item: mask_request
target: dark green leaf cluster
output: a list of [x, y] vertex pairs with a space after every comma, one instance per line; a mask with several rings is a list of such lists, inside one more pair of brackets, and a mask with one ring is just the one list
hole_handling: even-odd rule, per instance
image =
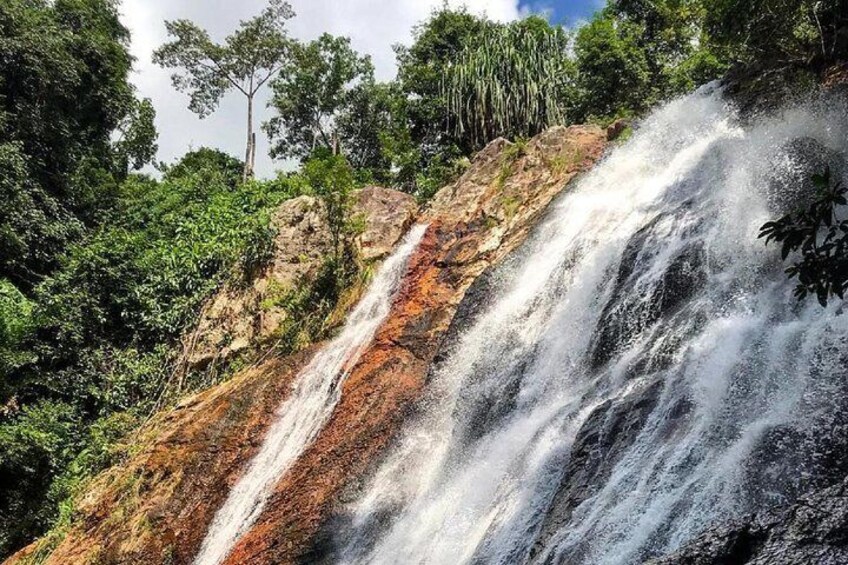
[[[351, 135], [342, 135], [341, 129], [348, 127], [359, 118], [353, 113], [358, 109], [371, 110], [360, 106], [365, 102], [370, 102], [369, 90], [373, 85], [373, 66], [368, 56], [361, 56], [352, 49], [348, 38], [324, 34], [315, 41], [294, 46], [292, 65], [273, 82], [274, 95], [271, 103], [277, 114], [266, 124], [266, 130], [274, 142], [272, 153], [273, 157], [307, 159], [318, 149], [337, 153], [342, 150], [351, 161], [367, 163], [367, 148], [360, 147]], [[351, 146], [345, 146], [350, 140]]]
[[[137, 103], [128, 80], [132, 59], [127, 49], [129, 34], [119, 21], [116, 3], [112, 0], [8, 0], [0, 3], [0, 197], [4, 204], [0, 210], [0, 274], [27, 291], [55, 268], [59, 253], [100, 221], [116, 196], [118, 182], [126, 173], [127, 164], [140, 166], [151, 159], [155, 132], [152, 127], [153, 109], [148, 103]], [[117, 149], [111, 138], [114, 132], [122, 128], [127, 133]]]
[[798, 283], [795, 293], [799, 300], [814, 294], [822, 306], [826, 306], [829, 298], [833, 295], [843, 300], [848, 284], [848, 218], [840, 219], [840, 213], [848, 203], [848, 188], [840, 182], [832, 182], [829, 168], [824, 174], [815, 176], [812, 180], [821, 194], [807, 207], [761, 226], [760, 238], [765, 238], [766, 245], [773, 241], [782, 245], [781, 256], [785, 262], [794, 252], [799, 255], [786, 270], [790, 278], [798, 278]]
[[303, 175], [314, 192], [323, 202], [326, 209], [326, 213], [332, 239], [333, 256], [336, 261], [340, 261], [350, 243], [348, 239], [351, 229], [351, 193], [355, 185], [354, 171], [344, 156], [330, 153], [327, 149], [316, 153], [314, 157], [305, 163], [303, 170]]
[[848, 54], [848, 2], [841, 0], [703, 0], [705, 9], [705, 27], [715, 44], [722, 49], [734, 61], [750, 67], [759, 67], [760, 71], [798, 66], [821, 69], [842, 59]]

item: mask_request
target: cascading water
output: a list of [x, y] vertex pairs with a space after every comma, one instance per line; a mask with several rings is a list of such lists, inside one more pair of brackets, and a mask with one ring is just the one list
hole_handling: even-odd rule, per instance
[[195, 560], [195, 565], [217, 565], [224, 560], [238, 540], [259, 517], [276, 482], [323, 428], [339, 400], [342, 386], [349, 372], [389, 313], [393, 299], [405, 272], [408, 260], [425, 233], [426, 226], [414, 226], [396, 250], [382, 265], [362, 300], [351, 313], [342, 332], [316, 355], [297, 377], [289, 397], [276, 411], [275, 421], [270, 428], [259, 451], [230, 493], [225, 503], [217, 513]]
[[332, 559], [349, 563], [634, 563], [673, 550], [712, 522], [787, 501], [845, 466], [845, 388], [848, 377], [848, 318], [839, 302], [822, 309], [814, 300], [798, 304], [783, 271], [778, 251], [757, 240], [759, 225], [783, 213], [794, 197], [792, 187], [808, 179], [803, 148], [824, 156], [848, 155], [848, 119], [844, 105], [811, 103], [743, 128], [718, 91], [706, 89], [657, 111], [635, 134], [558, 201], [522, 251], [488, 278], [485, 298], [432, 375], [431, 393], [348, 513], [347, 526], [336, 529]]

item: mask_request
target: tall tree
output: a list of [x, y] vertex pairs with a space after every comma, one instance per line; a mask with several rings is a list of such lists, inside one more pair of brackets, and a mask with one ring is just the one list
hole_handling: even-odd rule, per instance
[[272, 140], [272, 155], [276, 157], [296, 157], [306, 160], [316, 149], [323, 148], [334, 154], [345, 153], [352, 163], [361, 163], [362, 159], [348, 151], [358, 148], [354, 143], [347, 147], [339, 130], [342, 124], [349, 124], [350, 120], [340, 120], [341, 116], [349, 110], [356, 99], [373, 84], [373, 66], [369, 56], [360, 56], [351, 46], [348, 38], [324, 34], [316, 40], [296, 47], [290, 70], [273, 81], [273, 98], [271, 103], [278, 113], [266, 124], [265, 128]]
[[646, 53], [639, 43], [641, 28], [636, 24], [624, 21], [618, 21], [608, 14], [599, 14], [588, 24], [580, 28], [576, 36], [575, 51], [578, 68], [578, 84], [581, 91], [581, 119], [592, 116], [601, 117], [612, 116], [621, 111], [639, 112], [650, 106], [655, 96]]
[[412, 141], [421, 148], [422, 166], [434, 160], [448, 160], [470, 152], [471, 147], [462, 147], [460, 141], [454, 137], [447, 121], [447, 102], [444, 97], [441, 86], [446, 73], [464, 50], [477, 44], [482, 33], [494, 24], [470, 13], [466, 9], [452, 10], [445, 7], [433, 12], [428, 20], [414, 29], [414, 43], [409, 47], [395, 46], [398, 64], [398, 80], [404, 93], [409, 100], [408, 109]]
[[151, 100], [146, 98], [134, 101], [130, 111], [117, 128], [118, 139], [113, 143], [120, 174], [124, 174], [129, 170], [139, 170], [145, 165], [154, 161], [158, 150], [157, 140], [159, 135], [155, 128], [155, 122], [156, 112]]
[[704, 29], [706, 9], [704, 0], [611, 0], [605, 13], [636, 28], [635, 42], [645, 53], [653, 89], [659, 99], [687, 92], [700, 85], [722, 76], [728, 66], [721, 54], [713, 50], [710, 40]]
[[745, 65], [774, 70], [812, 66], [820, 69], [848, 57], [848, 0], [703, 0], [706, 14], [705, 26], [716, 44], [727, 51], [734, 61]]
[[290, 5], [282, 0], [270, 0], [269, 5], [261, 14], [249, 20], [240, 22], [238, 29], [220, 44], [212, 41], [207, 31], [188, 20], [169, 21], [165, 23], [168, 33], [174, 40], [163, 45], [154, 54], [154, 62], [166, 68], [183, 69], [171, 75], [175, 89], [191, 94], [189, 108], [203, 118], [215, 111], [224, 95], [233, 89], [245, 96], [247, 103], [247, 139], [243, 177], [245, 181], [253, 175], [255, 162], [254, 101], [257, 92], [283, 68], [292, 50], [285, 23], [295, 15]]

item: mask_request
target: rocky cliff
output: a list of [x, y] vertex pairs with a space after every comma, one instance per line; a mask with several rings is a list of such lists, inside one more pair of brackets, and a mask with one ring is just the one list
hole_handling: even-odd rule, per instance
[[[383, 189], [367, 189], [359, 195], [357, 209], [365, 218], [366, 227], [358, 244], [365, 259], [379, 262], [413, 221], [428, 225], [423, 241], [412, 258], [389, 317], [351, 371], [331, 419], [291, 469], [281, 478], [263, 514], [230, 555], [228, 563], [292, 563], [318, 559], [325, 550], [320, 536], [344, 498], [357, 489], [426, 388], [428, 371], [440, 352], [448, 330], [469, 287], [488, 267], [496, 264], [520, 244], [552, 199], [602, 155], [607, 134], [596, 127], [555, 128], [522, 145], [497, 140], [483, 150], [462, 177], [439, 192], [428, 207], [417, 211], [409, 197]], [[298, 372], [321, 344], [284, 359], [270, 355], [225, 383], [192, 397], [158, 416], [140, 432], [136, 456], [98, 477], [80, 498], [76, 518], [67, 530], [17, 554], [8, 563], [21, 563], [37, 557], [56, 564], [95, 563], [190, 563], [216, 511], [258, 447], [277, 407], [284, 401]], [[286, 203], [274, 219], [279, 232], [273, 264], [246, 288], [226, 288], [206, 306], [197, 329], [186, 338], [185, 363], [197, 368], [237, 354], [272, 336], [286, 313], [261, 308], [270, 289], [297, 284], [316, 270], [326, 243], [319, 203], [303, 198]]]
[[[289, 313], [272, 299], [300, 285], [308, 285], [316, 276], [331, 248], [331, 238], [322, 201], [310, 196], [300, 196], [281, 205], [272, 218], [272, 226], [276, 232], [271, 263], [247, 285], [227, 285], [208, 302], [201, 313], [197, 327], [184, 338], [184, 362], [187, 369], [204, 369], [217, 362], [229, 360], [240, 353], [255, 349], [274, 338]], [[362, 260], [368, 263], [378, 262], [388, 254], [413, 222], [418, 208], [413, 196], [384, 188], [368, 187], [354, 194], [354, 209], [365, 225], [355, 242]]]

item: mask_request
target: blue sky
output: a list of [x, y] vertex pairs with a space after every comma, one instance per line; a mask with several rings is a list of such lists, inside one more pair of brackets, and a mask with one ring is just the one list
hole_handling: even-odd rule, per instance
[[550, 18], [553, 23], [559, 23], [568, 26], [572, 26], [581, 20], [586, 20], [596, 11], [605, 5], [603, 0], [521, 0], [519, 5], [523, 8], [535, 11], [544, 10], [550, 12]]

